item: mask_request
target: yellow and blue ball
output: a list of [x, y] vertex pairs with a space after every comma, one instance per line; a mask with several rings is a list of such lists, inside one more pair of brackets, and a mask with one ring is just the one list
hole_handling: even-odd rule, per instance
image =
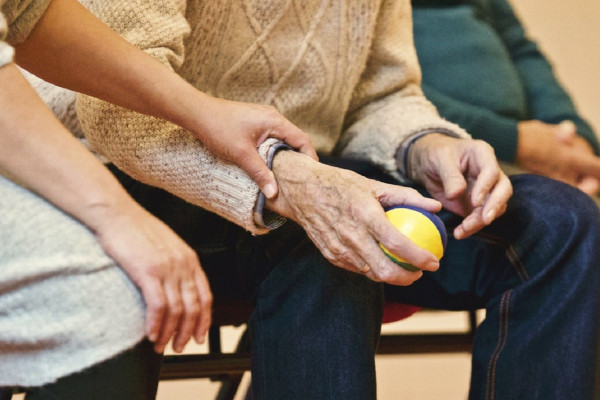
[[[447, 233], [444, 225], [440, 218], [435, 214], [420, 208], [411, 206], [394, 206], [386, 209], [386, 216], [395, 227], [405, 236], [414, 242], [418, 246], [431, 252], [440, 260], [443, 256], [447, 243]], [[400, 257], [390, 252], [381, 242], [380, 246], [388, 257], [397, 264], [410, 271], [417, 271], [419, 269]]]

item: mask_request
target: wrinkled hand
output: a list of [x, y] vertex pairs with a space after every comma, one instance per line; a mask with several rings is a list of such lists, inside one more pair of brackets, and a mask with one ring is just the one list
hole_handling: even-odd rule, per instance
[[282, 151], [275, 155], [273, 168], [280, 186], [280, 193], [277, 199], [267, 202], [269, 208], [295, 221], [303, 227], [312, 241], [327, 259], [334, 265], [355, 272], [364, 272], [366, 264], [371, 268], [365, 275], [374, 280], [399, 285], [409, 285], [422, 276], [422, 271], [410, 272], [392, 262], [383, 252], [378, 243], [383, 243], [391, 252], [400, 256], [420, 269], [432, 271], [439, 267], [439, 262], [433, 254], [420, 248], [399, 232], [388, 220], [382, 207], [402, 204], [417, 206], [433, 212], [440, 211], [440, 202], [422, 196], [413, 189], [386, 184], [365, 178], [353, 172], [321, 164], [303, 155], [290, 151]]
[[481, 140], [459, 139], [440, 134], [429, 134], [416, 141], [411, 147], [409, 154], [409, 178], [422, 184], [435, 199], [439, 200], [446, 209], [465, 217], [459, 226], [454, 229], [454, 236], [458, 239], [468, 237], [489, 224], [505, 212], [508, 200], [512, 194], [512, 186], [507, 176], [501, 171], [491, 146]]
[[208, 149], [220, 157], [241, 167], [258, 185], [268, 199], [277, 196], [278, 190], [276, 178], [255, 149], [268, 138], [278, 138], [292, 147], [316, 160], [317, 156], [308, 136], [284, 117], [274, 107], [212, 98], [203, 109], [204, 115], [201, 119], [202, 128], [195, 133]]
[[562, 181], [576, 187], [590, 195], [596, 195], [600, 190], [600, 159], [594, 154], [594, 150], [588, 142], [577, 134], [576, 127], [571, 121], [565, 121], [559, 124], [548, 124], [540, 121], [533, 120], [520, 122], [518, 126], [518, 143], [516, 163], [523, 168], [532, 172]]
[[170, 339], [173, 338], [173, 349], [180, 353], [193, 335], [198, 344], [203, 342], [211, 322], [212, 294], [206, 277], [195, 252], [166, 225], [136, 204], [123, 213], [110, 213], [105, 219], [102, 225], [93, 230], [105, 250], [126, 272], [132, 280], [141, 290], [147, 306], [145, 328], [147, 337], [153, 342], [156, 353], [162, 353]]

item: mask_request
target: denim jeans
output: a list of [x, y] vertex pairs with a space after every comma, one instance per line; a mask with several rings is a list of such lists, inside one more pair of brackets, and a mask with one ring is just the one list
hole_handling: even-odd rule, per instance
[[[527, 400], [594, 399], [594, 379], [600, 323], [600, 247], [600, 221], [596, 204], [581, 192], [567, 185], [532, 175], [520, 175], [512, 178], [514, 193], [505, 215], [472, 238], [458, 241], [450, 237], [446, 253], [437, 272], [424, 274], [423, 278], [407, 288], [386, 286], [386, 297], [391, 300], [435, 308], [454, 310], [486, 308], [486, 318], [477, 330], [473, 353], [470, 399]], [[458, 222], [457, 217], [448, 213], [441, 214], [449, 230]]]
[[[374, 356], [379, 334], [384, 299], [448, 310], [467, 310], [485, 307], [488, 315], [477, 331], [474, 347], [470, 399], [507, 400], [592, 399], [600, 314], [600, 303], [597, 291], [600, 286], [600, 215], [594, 202], [581, 192], [568, 186], [545, 178], [527, 175], [513, 177], [514, 193], [506, 214], [476, 236], [458, 242], [451, 237], [439, 271], [426, 274], [410, 287], [398, 287], [374, 283], [363, 276], [334, 267], [327, 262], [298, 226], [291, 222], [266, 236], [254, 236], [212, 214], [184, 202], [160, 190], [141, 185], [115, 170], [118, 178], [137, 200], [173, 228], [198, 252], [214, 293], [216, 303], [223, 297], [246, 298], [256, 306], [249, 324], [252, 344], [253, 395], [255, 399], [337, 399], [362, 400], [376, 398]], [[459, 220], [457, 216], [442, 211], [442, 217], [450, 233]]]
[[178, 233], [197, 253], [211, 285], [215, 306], [225, 299], [247, 300], [253, 303], [254, 311], [249, 322], [252, 360], [252, 390], [254, 399], [284, 400], [303, 399], [372, 399], [376, 397], [374, 353], [377, 345], [383, 311], [383, 285], [371, 281], [365, 277], [333, 266], [324, 259], [299, 226], [290, 221], [274, 232], [261, 236], [255, 236], [215, 215], [175, 197], [159, 189], [142, 184], [111, 167], [113, 172], [134, 198]]

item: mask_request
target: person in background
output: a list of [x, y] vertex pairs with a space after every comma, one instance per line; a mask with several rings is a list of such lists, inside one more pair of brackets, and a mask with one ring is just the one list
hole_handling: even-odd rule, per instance
[[[251, 340], [253, 398], [260, 399], [337, 399], [360, 400], [376, 398], [375, 353], [379, 336], [384, 300], [435, 308], [460, 310], [486, 307], [486, 318], [477, 330], [474, 346], [470, 399], [592, 399], [594, 358], [599, 333], [600, 237], [600, 212], [590, 197], [570, 186], [541, 176], [525, 175], [508, 178], [501, 170], [489, 144], [471, 137], [457, 125], [442, 119], [420, 89], [420, 72], [412, 38], [412, 21], [410, 0], [286, 1], [282, 0], [197, 2], [180, 0], [86, 1], [82, 3], [130, 42], [150, 54], [200, 90], [219, 98], [272, 106], [311, 137], [321, 161], [293, 151], [272, 138], [259, 146], [277, 179], [279, 196], [266, 200], [257, 186], [240, 170], [211, 156], [189, 133], [177, 126], [79, 93], [74, 108], [64, 102], [59, 90], [36, 84], [39, 93], [55, 110], [72, 110], [91, 148], [109, 161], [111, 169], [133, 197], [182, 236], [199, 255], [216, 300], [230, 295], [253, 302], [254, 310], [248, 324]], [[385, 217], [384, 207], [399, 204], [414, 205], [440, 214], [451, 234], [441, 262], [400, 234]], [[393, 263], [381, 250], [379, 243], [418, 268], [410, 272]], [[43, 57], [34, 45], [27, 53]]]
[[539, 174], [563, 181], [576, 187], [590, 195], [597, 195], [600, 190], [600, 164], [598, 140], [590, 125], [578, 114], [572, 100], [559, 83], [550, 64], [534, 42], [526, 36], [524, 28], [507, 0], [412, 0], [415, 44], [423, 76], [422, 86], [426, 97], [434, 103], [442, 116], [462, 126], [475, 138], [488, 142], [494, 149], [499, 160], [517, 166], [522, 171]]
[[[43, 60], [36, 60], [35, 69], [53, 82], [144, 112], [174, 121], [194, 131], [207, 148], [242, 167], [261, 183], [271, 197], [278, 191], [272, 174], [255, 148], [268, 137], [283, 139], [316, 158], [307, 136], [271, 108], [216, 99], [203, 94], [149, 56], [129, 44], [74, 1], [1, 1], [0, 13], [0, 398], [10, 398], [13, 386], [26, 389], [26, 399], [98, 399], [147, 400], [155, 398], [161, 354], [170, 339], [177, 352], [193, 337], [201, 344], [211, 323], [212, 292], [196, 253], [166, 225], [133, 200], [106, 167], [61, 125], [13, 63], [13, 58], [28, 69], [30, 58], [20, 47], [34, 43], [44, 48]], [[73, 45], [86, 38], [68, 36], [76, 26], [95, 36], [98, 42]], [[226, 113], [237, 121], [215, 127], [210, 118], [217, 112]], [[63, 36], [39, 36], [36, 31], [50, 25], [58, 25]], [[98, 51], [103, 57], [88, 57]]]

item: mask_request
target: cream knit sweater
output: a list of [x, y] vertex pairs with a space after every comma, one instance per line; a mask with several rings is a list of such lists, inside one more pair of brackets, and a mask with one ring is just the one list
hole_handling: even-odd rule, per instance
[[[439, 131], [460, 136], [468, 136], [459, 127], [441, 119], [432, 105], [424, 98], [420, 89], [420, 73], [412, 40], [410, 0], [234, 0], [202, 1], [168, 0], [104, 1], [82, 0], [83, 4], [129, 41], [164, 63], [201, 90], [217, 97], [273, 105], [284, 115], [310, 135], [317, 150], [370, 160], [400, 178], [395, 153], [406, 138], [424, 131]], [[93, 149], [142, 182], [163, 188], [188, 201], [217, 213], [255, 233], [264, 233], [266, 229], [256, 224], [252, 214], [259, 195], [258, 187], [239, 169], [214, 157], [188, 132], [170, 123], [126, 110], [90, 97], [78, 96], [77, 113], [83, 130]], [[271, 140], [259, 147], [261, 154], [267, 158], [275, 142]]]

